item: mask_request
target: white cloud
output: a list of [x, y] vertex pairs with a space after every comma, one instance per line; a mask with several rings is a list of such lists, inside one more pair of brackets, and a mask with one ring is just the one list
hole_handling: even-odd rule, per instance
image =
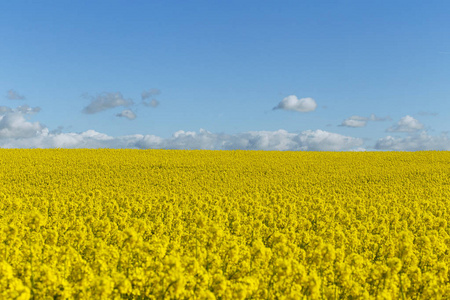
[[24, 100], [25, 98], [25, 96], [19, 94], [19, 93], [12, 89], [11, 89], [7, 91], [7, 99], [12, 100]]
[[99, 133], [93, 130], [89, 130], [81, 133], [51, 133], [46, 127], [38, 135], [28, 138], [4, 139], [0, 139], [0, 144], [2, 148], [102, 148], [104, 147], [113, 148], [117, 145], [117, 141], [115, 139], [104, 134]]
[[234, 135], [220, 134], [215, 134], [202, 129], [198, 132], [194, 132], [190, 131], [186, 132], [181, 130], [173, 134], [172, 138], [164, 139], [156, 139], [153, 135], [151, 139], [145, 139], [138, 145], [143, 148], [192, 149], [201, 149], [232, 150], [236, 149], [249, 150], [281, 150], [298, 151], [302, 150], [323, 151], [333, 151], [348, 150], [362, 145], [363, 141], [359, 139], [319, 130], [314, 131], [310, 130], [304, 131], [298, 134], [294, 133], [290, 133], [284, 130], [272, 131], [255, 131], [242, 133]]
[[274, 110], [279, 109], [295, 111], [302, 112], [307, 112], [314, 111], [317, 107], [317, 105], [314, 99], [310, 98], [304, 98], [298, 99], [296, 95], [291, 95], [289, 96], [284, 98], [277, 106], [273, 108]]
[[363, 152], [368, 151], [366, 149], [362, 147], [357, 147], [359, 148], [352, 149], [348, 151], [357, 152]]
[[424, 126], [416, 119], [408, 115], [406, 116], [401, 118], [399, 122], [394, 126], [391, 127], [386, 130], [389, 132], [415, 132], [419, 130], [423, 129]]
[[367, 122], [369, 119], [369, 118], [358, 116], [352, 116], [344, 120], [340, 126], [351, 127], [362, 127], [366, 126]]
[[32, 123], [26, 120], [21, 113], [14, 112], [12, 113], [8, 113], [4, 115], [0, 116], [0, 139], [7, 138], [29, 138], [34, 137], [39, 135], [45, 127], [38, 122]]
[[91, 103], [82, 110], [83, 113], [89, 114], [93, 114], [112, 108], [120, 106], [128, 106], [133, 104], [133, 101], [130, 99], [125, 99], [119, 91], [115, 93], [103, 93], [94, 98], [91, 98]]
[[449, 137], [445, 134], [438, 136], [432, 136], [428, 135], [424, 130], [420, 133], [401, 138], [397, 138], [390, 136], [385, 137], [378, 140], [374, 149], [383, 150], [411, 151], [430, 150], [441, 150], [450, 151], [450, 141]]
[[272, 131], [259, 131], [247, 132], [233, 135], [212, 133], [202, 129], [197, 132], [180, 130], [176, 132], [169, 138], [163, 138], [153, 135], [134, 135], [113, 137], [91, 130], [80, 133], [69, 133], [51, 132], [46, 128], [40, 130], [27, 138], [16, 138], [8, 137], [0, 138], [0, 147], [11, 148], [51, 148], [55, 147], [66, 148], [131, 148], [146, 149], [150, 148], [161, 149], [204, 149], [227, 150], [237, 149], [250, 150], [257, 150], [324, 151], [337, 151], [357, 149], [363, 144], [362, 139], [345, 136], [320, 130], [309, 130], [298, 133], [290, 133], [284, 130]]
[[136, 119], [136, 115], [133, 111], [129, 110], [124, 110], [120, 113], [115, 115], [119, 117], [124, 117], [130, 120], [132, 120]]

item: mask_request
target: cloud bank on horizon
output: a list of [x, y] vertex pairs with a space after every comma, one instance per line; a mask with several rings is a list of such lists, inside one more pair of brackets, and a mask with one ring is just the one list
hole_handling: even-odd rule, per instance
[[364, 151], [365, 149], [358, 147], [363, 143], [362, 139], [345, 136], [320, 130], [310, 130], [299, 133], [290, 133], [284, 130], [246, 132], [234, 135], [224, 134], [215, 134], [203, 129], [196, 132], [179, 130], [169, 138], [163, 138], [153, 135], [145, 135], [139, 134], [114, 137], [91, 130], [79, 133], [51, 133], [47, 128], [43, 128], [38, 124], [27, 125], [23, 123], [9, 131], [0, 129], [0, 140], [3, 148], [120, 148], [143, 149], [182, 149], [191, 150], [195, 149], [214, 150], [267, 150], [290, 151]]
[[[274, 131], [251, 131], [234, 134], [215, 133], [201, 128], [198, 132], [181, 130], [174, 132], [170, 138], [164, 138], [149, 134], [138, 134], [119, 136], [111, 136], [91, 129], [83, 132], [62, 132], [61, 128], [51, 131], [42, 123], [29, 121], [26, 116], [40, 113], [40, 107], [30, 107], [26, 104], [13, 108], [0, 105], [0, 147], [5, 148], [122, 148], [145, 149], [197, 149], [220, 150], [266, 150], [289, 151], [366, 151], [363, 139], [317, 129], [305, 130], [298, 133], [292, 133], [282, 129]], [[385, 132], [397, 132], [410, 133], [405, 137], [398, 137], [388, 136], [380, 138], [370, 149], [377, 150], [411, 151], [426, 150], [450, 150], [450, 140], [445, 132], [439, 136], [431, 136], [423, 129], [424, 125], [414, 118], [408, 115], [403, 117], [395, 124], [387, 128]], [[120, 92], [114, 93], [103, 93], [95, 97], [90, 97], [91, 103], [83, 108], [82, 112], [86, 114], [94, 114], [117, 107], [128, 107], [134, 104], [133, 99], [125, 99]], [[290, 95], [282, 100], [274, 109], [288, 110], [304, 113], [314, 111], [317, 107], [316, 101], [311, 98], [303, 98], [299, 99], [294, 95]], [[391, 117], [381, 117], [371, 114], [368, 118], [354, 115], [346, 119], [339, 125], [354, 128], [365, 127], [368, 121], [389, 121]], [[136, 119], [136, 114], [128, 108], [115, 115], [132, 121]], [[142, 101], [160, 93], [161, 91], [154, 89], [147, 92], [142, 93]]]
[[[47, 127], [39, 122], [30, 122], [25, 115], [39, 112], [40, 108], [34, 108], [24, 105], [14, 109], [7, 107], [0, 107], [0, 147], [7, 148], [125, 148], [148, 149], [198, 149], [221, 150], [270, 150], [293, 151], [339, 151], [348, 150], [357, 151], [366, 150], [360, 147], [363, 143], [362, 139], [342, 135], [321, 130], [307, 130], [300, 133], [290, 133], [285, 130], [269, 131], [252, 131], [235, 134], [216, 134], [201, 128], [198, 132], [180, 130], [176, 132], [169, 138], [162, 138], [155, 135], [146, 135], [138, 134], [114, 137], [92, 130], [79, 133], [65, 133], [58, 131], [51, 132]], [[121, 93], [103, 93], [96, 97], [91, 97], [91, 103], [81, 111], [86, 114], [94, 114], [117, 107], [133, 105], [133, 100], [124, 98]], [[115, 115], [132, 120], [136, 119], [136, 114], [128, 108]], [[309, 99], [300, 103], [303, 111], [305, 106], [309, 110], [318, 106]], [[142, 95], [143, 100], [160, 93], [160, 91], [151, 90]]]

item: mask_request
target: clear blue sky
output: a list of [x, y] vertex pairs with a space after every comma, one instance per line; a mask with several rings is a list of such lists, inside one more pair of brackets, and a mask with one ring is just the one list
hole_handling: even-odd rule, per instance
[[128, 1], [110, 1], [1, 1], [0, 10], [0, 147], [106, 147], [309, 150], [418, 150], [427, 149], [450, 150], [450, 141], [446, 134], [450, 127], [450, 1]]

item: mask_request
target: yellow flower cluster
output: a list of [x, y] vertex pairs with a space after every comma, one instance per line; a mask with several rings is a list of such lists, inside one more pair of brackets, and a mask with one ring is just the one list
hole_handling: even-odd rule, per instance
[[1, 149], [0, 157], [0, 299], [395, 299], [450, 299], [449, 265], [450, 261], [450, 152], [376, 152], [358, 153], [300, 152], [220, 151], [135, 150]]

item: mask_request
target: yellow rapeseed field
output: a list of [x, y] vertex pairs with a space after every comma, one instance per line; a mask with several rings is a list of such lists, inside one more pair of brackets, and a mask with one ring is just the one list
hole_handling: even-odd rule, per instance
[[440, 299], [450, 299], [449, 265], [450, 261], [450, 152], [295, 152], [78, 149], [1, 149], [0, 157], [0, 299]]

